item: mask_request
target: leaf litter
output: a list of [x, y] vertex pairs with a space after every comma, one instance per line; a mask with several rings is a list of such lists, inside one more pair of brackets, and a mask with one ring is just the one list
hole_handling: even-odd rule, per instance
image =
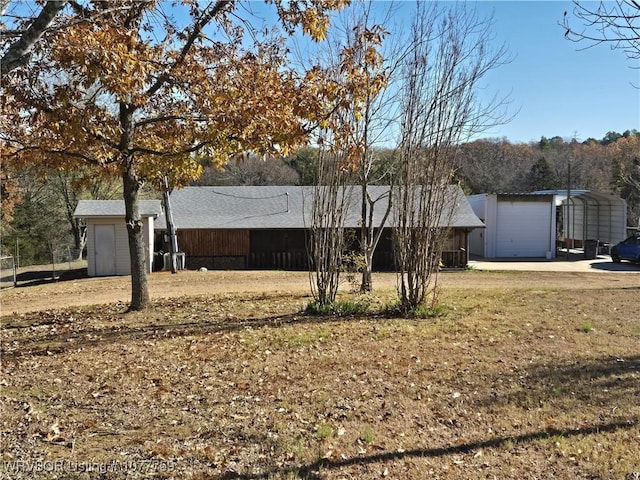
[[[598, 291], [574, 286], [532, 291], [530, 273], [511, 277], [508, 286], [469, 290], [462, 285], [442, 289], [441, 302], [455, 307], [444, 319], [420, 320], [363, 316], [353, 318], [307, 317], [299, 312], [306, 299], [301, 293], [228, 293], [157, 300], [149, 312], [124, 314], [120, 304], [66, 308], [3, 317], [1, 394], [2, 460], [5, 467], [13, 461], [63, 460], [76, 463], [155, 462], [168, 468], [154, 471], [153, 478], [426, 478], [623, 478], [639, 469], [640, 447], [640, 330], [637, 324], [637, 290], [619, 285]], [[85, 478], [78, 472], [31, 472], [22, 478]], [[148, 473], [129, 470], [104, 478], [148, 478]], [[588, 311], [595, 328], [587, 332], [580, 328]]]

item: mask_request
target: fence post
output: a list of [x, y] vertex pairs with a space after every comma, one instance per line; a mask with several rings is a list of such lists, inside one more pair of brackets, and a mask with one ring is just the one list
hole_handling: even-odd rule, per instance
[[51, 251], [52, 265], [52, 280], [55, 281], [56, 279], [55, 257], [55, 252], [52, 247]]

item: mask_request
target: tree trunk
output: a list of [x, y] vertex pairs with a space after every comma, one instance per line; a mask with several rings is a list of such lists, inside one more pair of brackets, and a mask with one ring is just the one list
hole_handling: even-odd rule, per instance
[[131, 270], [131, 303], [128, 311], [138, 311], [145, 310], [150, 304], [146, 271], [146, 251], [143, 235], [143, 223], [139, 213], [138, 195], [140, 183], [135, 173], [133, 159], [128, 159], [122, 175], [123, 179], [123, 192], [125, 207], [125, 219], [128, 236]]
[[372, 291], [372, 270], [370, 250], [369, 231], [369, 225], [367, 213], [367, 177], [363, 174], [361, 189], [361, 232], [360, 249], [363, 262], [362, 269], [362, 275], [360, 289], [361, 293], [366, 293]]
[[86, 245], [87, 236], [86, 227], [79, 219], [75, 219], [71, 224], [72, 228], [72, 232], [74, 239], [74, 247], [78, 253], [76, 259], [78, 260], [82, 260], [83, 251]]

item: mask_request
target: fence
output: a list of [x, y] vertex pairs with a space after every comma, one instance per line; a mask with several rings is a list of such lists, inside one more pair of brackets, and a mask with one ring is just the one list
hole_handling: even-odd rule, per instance
[[16, 285], [16, 267], [15, 260], [13, 256], [2, 256], [0, 259], [0, 289], [15, 287]]
[[20, 266], [15, 256], [1, 256], [0, 269], [1, 281], [0, 288], [6, 288], [14, 286], [23, 286], [31, 284], [63, 279], [78, 278], [86, 275], [86, 260], [78, 260], [80, 250], [66, 247], [51, 252], [50, 262], [46, 264]]
[[73, 249], [69, 247], [65, 247], [61, 249], [53, 251], [52, 256], [51, 269], [52, 271], [51, 276], [53, 279], [57, 279], [64, 273], [78, 268], [77, 261], [80, 253], [78, 249]]

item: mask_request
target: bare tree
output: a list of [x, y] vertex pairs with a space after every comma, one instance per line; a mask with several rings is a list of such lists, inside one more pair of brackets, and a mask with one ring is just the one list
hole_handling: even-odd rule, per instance
[[348, 213], [349, 197], [352, 191], [349, 187], [350, 170], [347, 165], [345, 156], [332, 152], [322, 147], [318, 155], [315, 185], [312, 187], [313, 191], [308, 242], [308, 251], [310, 263], [310, 283], [312, 294], [317, 305], [325, 306], [331, 304], [335, 301], [340, 281], [344, 254], [347, 247], [345, 223]]
[[[372, 289], [373, 256], [392, 205], [388, 193], [380, 196], [372, 196], [369, 188], [371, 184], [391, 183], [391, 165], [382, 162], [376, 145], [384, 143], [388, 138], [393, 115], [395, 99], [388, 91], [389, 80], [399, 62], [398, 52], [391, 51], [394, 45], [388, 43], [388, 49], [384, 43], [388, 35], [386, 28], [395, 9], [393, 2], [381, 6], [370, 0], [356, 3], [341, 15], [341, 20], [332, 31], [331, 42], [327, 45], [326, 60], [330, 70], [335, 72], [334, 81], [340, 86], [341, 98], [327, 122], [328, 126], [332, 131], [336, 144], [334, 150], [346, 152], [349, 165], [353, 172], [353, 181], [358, 185], [360, 193], [359, 252], [356, 264], [362, 275], [360, 288], [363, 293]], [[379, 221], [374, 221], [376, 209], [384, 209]]]
[[408, 314], [426, 302], [431, 293], [432, 307], [436, 301], [437, 274], [443, 248], [449, 232], [447, 227], [458, 200], [450, 186], [456, 164], [455, 159], [460, 142], [500, 121], [503, 102], [495, 99], [486, 106], [480, 105], [476, 96], [478, 84], [485, 74], [505, 61], [505, 48], [492, 51], [489, 47], [491, 21], [479, 18], [475, 12], [460, 4], [442, 11], [437, 4], [418, 4], [411, 31], [411, 50], [404, 63], [402, 93], [402, 115], [397, 178], [394, 190], [394, 243], [401, 310]]
[[576, 28], [571, 25], [571, 16], [566, 10], [561, 24], [565, 30], [565, 37], [574, 42], [587, 42], [587, 48], [600, 44], [609, 44], [612, 48], [623, 50], [630, 60], [640, 60], [640, 3], [635, 0], [602, 1], [594, 6], [593, 2], [585, 2], [574, 0], [573, 15], [582, 26]]

